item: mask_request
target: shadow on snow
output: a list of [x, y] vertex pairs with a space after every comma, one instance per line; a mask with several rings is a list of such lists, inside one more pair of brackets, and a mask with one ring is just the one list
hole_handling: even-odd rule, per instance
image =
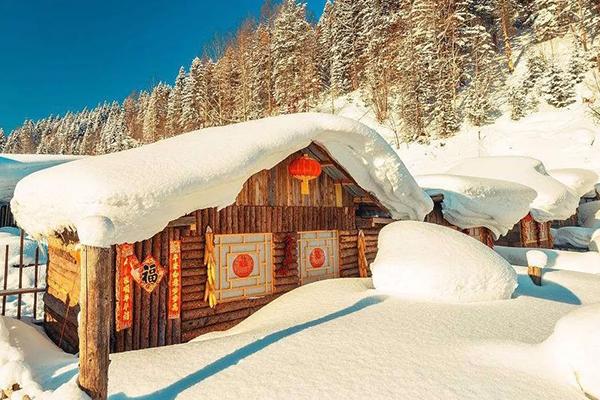
[[181, 379], [162, 389], [156, 391], [150, 394], [134, 397], [130, 397], [122, 393], [115, 394], [108, 397], [112, 400], [148, 400], [155, 399], [166, 400], [175, 399], [178, 394], [238, 363], [248, 357], [285, 338], [305, 330], [347, 315], [354, 313], [383, 301], [384, 296], [372, 296], [361, 300], [350, 306], [338, 311], [310, 321], [287, 328], [270, 334], [260, 339], [246, 345], [228, 354], [197, 371]]

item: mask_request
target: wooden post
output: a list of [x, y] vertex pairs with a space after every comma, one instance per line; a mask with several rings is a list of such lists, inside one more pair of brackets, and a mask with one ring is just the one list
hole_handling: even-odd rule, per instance
[[535, 285], [540, 286], [542, 286], [542, 268], [537, 266], [528, 266], [528, 274], [531, 279]]
[[113, 248], [103, 248], [84, 246], [81, 251], [81, 278], [80, 297], [79, 346], [79, 386], [84, 391], [94, 400], [106, 400], [107, 398], [110, 334], [111, 307], [110, 302], [110, 280], [115, 278], [111, 275], [111, 262], [113, 255]]

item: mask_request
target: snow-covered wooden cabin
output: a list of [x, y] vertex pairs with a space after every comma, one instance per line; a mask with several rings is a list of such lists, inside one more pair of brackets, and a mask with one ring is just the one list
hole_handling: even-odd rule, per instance
[[[590, 170], [578, 168], [551, 169], [548, 172], [550, 176], [562, 183], [566, 186], [579, 197], [579, 204], [593, 201], [598, 199], [598, 194], [596, 191], [596, 185], [599, 179], [598, 174]], [[575, 226], [579, 225], [578, 210], [572, 216], [565, 220], [553, 221], [552, 227], [558, 228], [568, 226]]]
[[548, 174], [542, 162], [533, 158], [521, 156], [488, 156], [465, 159], [447, 171], [450, 174], [463, 175], [500, 180], [528, 186], [536, 192], [536, 196], [531, 203], [529, 213], [518, 222], [508, 233], [497, 240], [496, 244], [507, 246], [550, 248], [554, 247], [550, 229], [553, 221], [560, 220], [566, 220], [576, 213], [579, 202], [577, 195], [565, 185]]
[[449, 227], [462, 232], [491, 247], [497, 239], [506, 234], [528, 213], [530, 204], [536, 196], [536, 192], [531, 188], [517, 183], [485, 178], [447, 174], [416, 175], [416, 182], [430, 195], [434, 202], [434, 210], [426, 216], [425, 221]]
[[367, 264], [375, 258], [378, 231], [385, 223], [399, 219], [421, 220], [433, 209], [431, 199], [419, 188], [392, 148], [375, 132], [356, 121], [324, 114], [295, 114], [193, 132], [127, 151], [85, 159], [44, 171], [20, 181], [13, 204], [19, 223], [31, 234], [49, 238], [48, 292], [45, 298], [47, 333], [65, 349], [76, 352], [82, 333], [77, 321], [83, 284], [90, 285], [85, 276], [108, 256], [106, 272], [110, 279], [92, 290], [100, 290], [110, 302], [110, 350], [116, 352], [184, 342], [206, 332], [230, 328], [282, 293], [320, 279], [357, 276], [366, 274]]

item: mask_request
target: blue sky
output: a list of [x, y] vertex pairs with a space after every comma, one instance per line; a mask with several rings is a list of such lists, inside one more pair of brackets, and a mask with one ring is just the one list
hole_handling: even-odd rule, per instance
[[[0, 125], [7, 133], [26, 119], [37, 119], [93, 106], [105, 100], [121, 100], [134, 90], [147, 88], [157, 81], [173, 82], [180, 65], [188, 67], [194, 56], [199, 55], [215, 35], [234, 31], [245, 17], [258, 15], [263, 0], [229, 0], [225, 1], [179, 0], [0, 0]], [[318, 17], [326, 0], [307, 0], [308, 10]]]

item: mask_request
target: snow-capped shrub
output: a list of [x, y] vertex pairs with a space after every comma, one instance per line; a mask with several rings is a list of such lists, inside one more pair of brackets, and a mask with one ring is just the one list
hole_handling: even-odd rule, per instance
[[517, 276], [513, 268], [504, 259], [482, 243], [462, 233], [449, 228], [433, 224], [409, 221], [399, 221], [386, 226], [380, 232], [377, 257], [371, 267], [373, 274], [373, 283], [376, 289], [382, 292], [403, 297], [436, 301], [463, 302], [490, 301], [510, 298], [517, 285]]
[[546, 343], [554, 354], [560, 369], [566, 373], [569, 381], [583, 390], [586, 394], [595, 398], [600, 398], [600, 367], [597, 366], [600, 359], [600, 304], [592, 304], [578, 309], [566, 315], [557, 322], [553, 334], [547, 339]]

